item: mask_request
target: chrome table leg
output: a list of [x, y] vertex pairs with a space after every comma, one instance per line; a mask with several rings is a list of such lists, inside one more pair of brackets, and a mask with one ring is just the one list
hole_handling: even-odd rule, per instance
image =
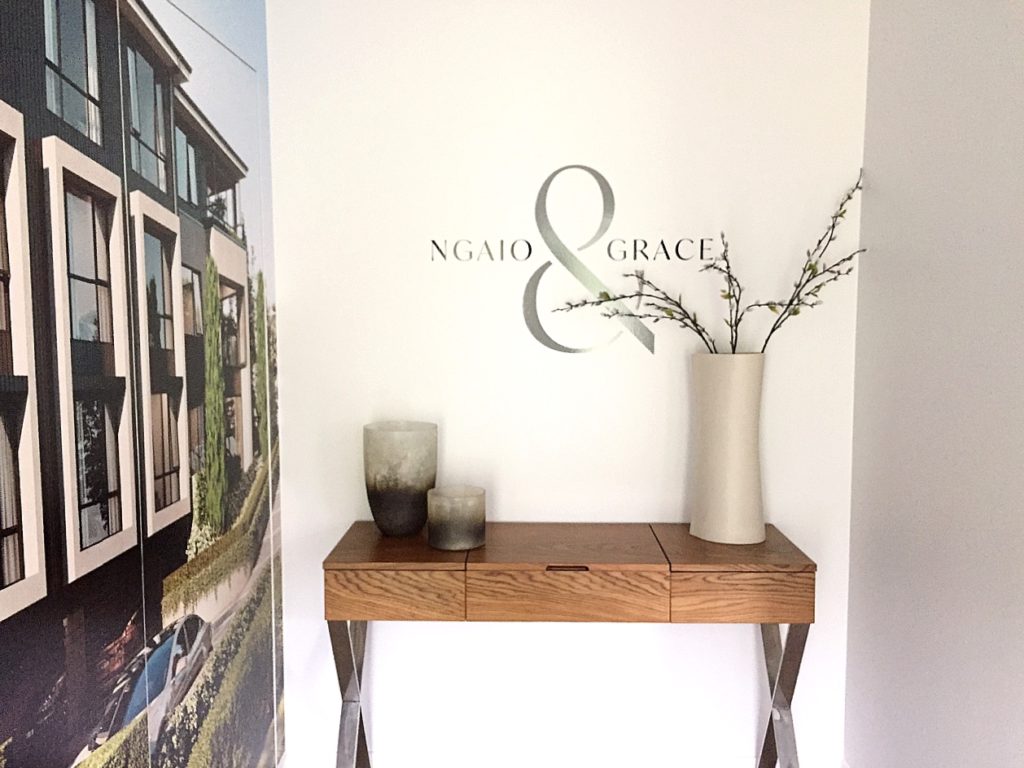
[[790, 624], [784, 650], [782, 646], [779, 624], [761, 624], [761, 633], [770, 693], [772, 699], [770, 718], [766, 728], [757, 768], [775, 768], [776, 764], [783, 768], [799, 768], [791, 708], [791, 704], [809, 629], [809, 624]]
[[328, 621], [329, 629], [342, 699], [337, 758], [337, 768], [371, 768], [361, 710], [361, 688], [367, 629], [367, 621]]

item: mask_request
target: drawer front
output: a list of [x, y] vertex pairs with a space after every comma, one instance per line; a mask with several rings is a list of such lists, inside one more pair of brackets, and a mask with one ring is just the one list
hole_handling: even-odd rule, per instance
[[671, 621], [677, 623], [813, 623], [814, 617], [815, 576], [813, 572], [783, 572], [767, 573], [745, 572], [688, 572], [671, 574]]
[[633, 571], [480, 571], [467, 573], [467, 619], [471, 621], [644, 622], [667, 622], [669, 618], [669, 573]]
[[461, 571], [386, 571], [364, 570], [333, 570], [325, 572], [325, 603], [327, 620], [465, 620], [465, 573]]

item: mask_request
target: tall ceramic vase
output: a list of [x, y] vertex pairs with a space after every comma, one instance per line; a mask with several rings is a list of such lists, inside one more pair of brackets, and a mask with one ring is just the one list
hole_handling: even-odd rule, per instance
[[437, 424], [409, 421], [382, 421], [364, 426], [364, 467], [367, 496], [373, 518], [381, 532], [388, 536], [410, 536], [420, 532], [427, 521], [427, 492], [435, 486], [437, 467]]
[[707, 541], [732, 544], [752, 544], [765, 541], [759, 443], [759, 428], [764, 354], [696, 354], [692, 359], [692, 374], [696, 438], [693, 448], [696, 454], [693, 479], [695, 487], [692, 495], [691, 534]]

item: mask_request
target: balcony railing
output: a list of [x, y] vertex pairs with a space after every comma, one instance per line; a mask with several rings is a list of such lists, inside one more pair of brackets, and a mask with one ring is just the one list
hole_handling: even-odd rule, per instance
[[208, 226], [213, 225], [240, 243], [244, 245], [246, 240], [244, 223], [232, 224], [224, 219], [216, 216], [208, 211], [205, 222]]
[[115, 375], [114, 344], [110, 343], [94, 341], [85, 341], [74, 339], [72, 343], [72, 364], [75, 375], [111, 377]]
[[151, 346], [149, 349], [150, 363], [150, 372], [152, 380], [163, 380], [175, 376], [174, 355], [174, 350]]
[[208, 200], [205, 207], [206, 218], [207, 224], [213, 224], [240, 242], [245, 243], [245, 228], [237, 209], [233, 196], [215, 195]]
[[0, 329], [0, 375], [13, 375], [14, 371], [13, 356], [12, 339], [10, 331]]

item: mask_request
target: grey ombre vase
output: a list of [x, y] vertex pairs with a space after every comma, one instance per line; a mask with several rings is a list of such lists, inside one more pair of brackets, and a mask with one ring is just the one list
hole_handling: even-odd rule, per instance
[[760, 411], [764, 354], [705, 354], [693, 355], [692, 370], [696, 438], [694, 442], [695, 457], [690, 532], [694, 536], [708, 541], [731, 544], [752, 544], [764, 541], [766, 534], [763, 510], [759, 438]]
[[427, 521], [427, 492], [435, 486], [437, 467], [437, 424], [409, 421], [381, 421], [364, 426], [364, 469], [368, 501], [374, 521], [385, 536], [410, 536], [420, 532]]

